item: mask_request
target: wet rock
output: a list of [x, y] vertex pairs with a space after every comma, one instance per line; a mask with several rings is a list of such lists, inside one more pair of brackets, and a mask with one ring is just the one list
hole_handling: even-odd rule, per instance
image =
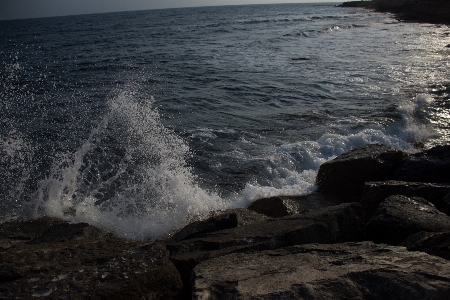
[[[8, 228], [11, 233], [24, 231], [29, 236], [34, 236], [37, 231], [43, 232], [28, 242], [17, 243], [0, 252], [0, 298], [11, 299], [30, 299], [36, 297], [43, 297], [50, 299], [141, 299], [148, 296], [154, 299], [175, 299], [179, 296], [182, 286], [180, 275], [169, 259], [164, 244], [133, 241], [116, 238], [86, 224], [70, 224], [60, 220], [46, 218], [29, 222], [17, 222], [6, 224], [2, 224], [2, 228]], [[36, 231], [31, 230], [34, 224], [40, 224], [40, 229]], [[64, 230], [68, 230], [65, 238]]]
[[322, 193], [314, 193], [306, 196], [286, 196], [266, 198], [255, 200], [248, 208], [248, 209], [267, 216], [275, 218], [296, 214], [298, 214], [307, 210], [312, 210], [329, 206], [334, 205], [338, 202], [336, 198]]
[[204, 261], [193, 269], [193, 299], [400, 299], [447, 299], [450, 292], [450, 262], [443, 259], [420, 252], [408, 252], [405, 248], [374, 244], [368, 242], [325, 245], [313, 244], [289, 247], [283, 249], [264, 251], [257, 253], [237, 253]]
[[291, 245], [311, 243], [332, 243], [361, 240], [363, 235], [362, 209], [358, 203], [348, 203], [316, 210], [303, 214], [284, 217], [267, 221], [206, 234], [200, 237], [184, 240], [177, 243], [168, 243], [167, 248], [171, 254], [171, 259], [181, 274], [185, 286], [189, 286], [191, 271], [199, 262], [215, 257], [237, 252], [258, 251], [269, 249], [275, 249]]
[[366, 226], [366, 235], [367, 239], [379, 243], [386, 243], [392, 245], [398, 245], [408, 237], [421, 231], [435, 232], [450, 231], [450, 217], [436, 209], [433, 204], [422, 198], [417, 197], [409, 198], [405, 196], [397, 195], [391, 196], [381, 202], [373, 217]]
[[364, 188], [363, 196], [361, 198], [360, 202], [367, 220], [369, 220], [373, 215], [380, 202], [393, 195], [403, 195], [409, 197], [421, 197], [433, 203], [440, 211], [450, 215], [450, 199], [449, 195], [450, 191], [450, 184], [438, 184], [414, 182], [394, 181], [382, 181], [378, 182], [366, 182]]
[[401, 181], [425, 182], [434, 183], [450, 183], [450, 172], [447, 171], [450, 169], [450, 145], [445, 145], [443, 146], [437, 146], [426, 151], [411, 155], [400, 165], [395, 174], [395, 179]]
[[336, 158], [321, 165], [317, 175], [316, 182], [320, 191], [333, 194], [337, 196], [344, 202], [348, 202], [359, 201], [364, 189], [364, 183], [367, 181], [377, 181], [393, 179], [395, 170], [407, 155], [405, 152], [384, 145], [370, 144], [352, 150], [339, 156]]
[[185, 239], [195, 238], [202, 235], [213, 232], [237, 227], [265, 221], [269, 219], [268, 217], [247, 209], [234, 209], [232, 210], [228, 210], [202, 221], [197, 221], [189, 224], [169, 238], [166, 242], [176, 242]]
[[401, 246], [405, 246], [408, 250], [413, 251], [421, 251], [433, 255], [441, 257], [445, 259], [450, 260], [450, 232], [427, 232], [423, 231], [411, 236], [407, 239], [401, 243]]

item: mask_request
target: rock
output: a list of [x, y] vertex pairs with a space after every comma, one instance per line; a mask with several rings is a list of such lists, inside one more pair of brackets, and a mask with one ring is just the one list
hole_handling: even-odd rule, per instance
[[54, 225], [64, 223], [64, 221], [59, 219], [53, 218], [46, 217], [42, 218], [25, 222], [18, 220], [7, 222], [0, 224], [0, 248], [5, 249], [9, 248], [18, 243], [22, 243], [30, 241], [45, 232], [49, 228]]
[[175, 234], [166, 241], [171, 242], [176, 242], [185, 239], [193, 238], [212, 232], [228, 229], [251, 224], [266, 221], [269, 219], [268, 217], [247, 209], [231, 209], [233, 210], [228, 210], [202, 221], [197, 221], [189, 224]]
[[441, 257], [445, 259], [450, 260], [450, 232], [427, 232], [423, 231], [418, 233], [411, 236], [407, 239], [401, 243], [401, 246], [405, 246], [408, 250], [413, 251], [421, 251], [433, 255]]
[[177, 243], [167, 243], [167, 248], [170, 252], [170, 258], [180, 272], [185, 286], [189, 286], [191, 271], [199, 262], [215, 257], [237, 252], [256, 251], [279, 248], [298, 244], [315, 243], [332, 243], [352, 241], [358, 241], [363, 238], [362, 208], [358, 203], [348, 203], [316, 210], [303, 214], [274, 219], [263, 222], [210, 233], [196, 238], [184, 240]]
[[364, 191], [360, 201], [367, 221], [373, 216], [373, 215], [380, 202], [393, 195], [403, 195], [409, 197], [421, 197], [433, 203], [440, 211], [450, 215], [450, 197], [448, 196], [450, 192], [450, 184], [438, 184], [414, 182], [392, 181], [383, 181], [379, 182], [365, 182]]
[[254, 201], [248, 208], [248, 209], [267, 216], [271, 217], [276, 218], [299, 213], [301, 209], [297, 202], [293, 200], [288, 197], [272, 197], [270, 198], [265, 198]]
[[450, 217], [437, 210], [434, 205], [422, 198], [416, 197], [410, 198], [399, 195], [389, 197], [385, 200], [381, 202], [373, 217], [366, 226], [366, 235], [367, 239], [379, 243], [386, 243], [392, 245], [398, 245], [408, 237], [421, 231], [435, 232], [450, 231]]
[[314, 193], [304, 196], [283, 196], [259, 199], [253, 202], [248, 208], [248, 209], [270, 217], [276, 218], [300, 213], [307, 210], [311, 210], [325, 207], [335, 205], [338, 201], [330, 195], [328, 195], [321, 193]]
[[192, 299], [400, 299], [447, 299], [450, 292], [450, 262], [443, 259], [420, 252], [408, 252], [405, 248], [374, 244], [369, 242], [325, 245], [311, 244], [253, 253], [237, 253], [204, 261], [194, 268], [192, 278], [193, 290]]
[[401, 0], [391, 1], [393, 0], [378, 0], [373, 2], [375, 2], [377, 11], [384, 12], [390, 12], [396, 14], [397, 18], [401, 20], [439, 24], [450, 24], [449, 16], [450, 14], [450, 3], [447, 1], [433, 1], [419, 0], [415, 1]]
[[395, 170], [407, 155], [405, 152], [384, 145], [370, 144], [352, 150], [339, 156], [336, 158], [321, 165], [317, 175], [316, 181], [319, 191], [336, 195], [344, 202], [358, 201], [363, 192], [365, 181], [377, 181], [393, 179]]
[[444, 146], [437, 146], [429, 150], [411, 155], [399, 166], [395, 173], [395, 179], [401, 181], [423, 182], [436, 183], [450, 183], [450, 172], [447, 171], [450, 169], [450, 145], [446, 145]]
[[[0, 299], [29, 299], [37, 297], [44, 297], [51, 299], [141, 299], [149, 297], [153, 299], [174, 299], [178, 298], [182, 289], [182, 284], [179, 273], [170, 261], [164, 244], [125, 240], [103, 233], [98, 229], [83, 223], [79, 224], [70, 224], [60, 220], [48, 218], [44, 218], [27, 222], [14, 222], [1, 225], [3, 229], [9, 229], [10, 233], [23, 231], [27, 237], [34, 237], [31, 241], [16, 243], [0, 252]], [[32, 225], [39, 225], [34, 230]], [[64, 237], [64, 230], [68, 231]]]

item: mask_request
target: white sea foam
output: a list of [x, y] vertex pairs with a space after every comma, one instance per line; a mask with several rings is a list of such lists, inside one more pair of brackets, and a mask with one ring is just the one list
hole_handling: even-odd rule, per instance
[[44, 215], [53, 216], [78, 222], [83, 221], [111, 230], [117, 235], [135, 239], [155, 238], [172, 230], [184, 226], [189, 218], [226, 207], [226, 203], [216, 194], [203, 190], [196, 185], [195, 179], [186, 163], [186, 158], [190, 155], [188, 146], [170, 130], [161, 125], [157, 110], [152, 107], [152, 101], [140, 100], [130, 92], [131, 88], [123, 91], [109, 101], [109, 111], [101, 123], [91, 134], [89, 138], [72, 157], [61, 157], [54, 166], [50, 177], [40, 183], [37, 195], [39, 202], [35, 211], [36, 216]]
[[[254, 183], [248, 183], [240, 195], [242, 203], [248, 204], [257, 199], [276, 196], [293, 196], [306, 195], [316, 191], [315, 178], [321, 164], [355, 148], [363, 145], [376, 143], [391, 146], [395, 148], [411, 152], [415, 151], [414, 147], [405, 139], [403, 134], [395, 135], [391, 135], [385, 129], [380, 127], [378, 128], [368, 128], [348, 135], [332, 134], [325, 134], [316, 141], [307, 141], [283, 145], [279, 147], [267, 158], [267, 167], [264, 175], [272, 185], [265, 186]], [[427, 101], [429, 104], [430, 98], [421, 96], [414, 103]], [[414, 121], [410, 120], [411, 124], [400, 131], [412, 130]], [[356, 118], [348, 118], [352, 120]]]

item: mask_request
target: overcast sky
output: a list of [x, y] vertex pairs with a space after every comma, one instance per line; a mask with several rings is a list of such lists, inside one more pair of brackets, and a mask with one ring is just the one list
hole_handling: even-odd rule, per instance
[[0, 0], [0, 20], [30, 18], [84, 14], [108, 12], [167, 8], [197, 6], [234, 5], [246, 4], [256, 4], [285, 3], [289, 2], [293, 3], [310, 2], [331, 2], [340, 0]]

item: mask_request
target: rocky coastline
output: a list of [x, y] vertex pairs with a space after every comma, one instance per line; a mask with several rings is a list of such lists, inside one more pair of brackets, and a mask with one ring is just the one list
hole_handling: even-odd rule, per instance
[[118, 238], [86, 223], [75, 224], [49, 217], [26, 221], [14, 221], [0, 224], [0, 299], [291, 299], [447, 299], [450, 294], [450, 164], [450, 145], [435, 147], [427, 151], [411, 154], [381, 145], [373, 144], [354, 149], [322, 165], [317, 176], [318, 191], [312, 195], [295, 197], [277, 197], [257, 200], [247, 208], [219, 212], [205, 220], [193, 222], [175, 233], [159, 241], [137, 241]]
[[337, 6], [342, 7], [361, 7], [373, 9], [380, 12], [389, 12], [395, 14], [400, 21], [424, 22], [438, 24], [450, 24], [450, 1], [444, 0], [372, 0], [370, 1], [348, 1]]

